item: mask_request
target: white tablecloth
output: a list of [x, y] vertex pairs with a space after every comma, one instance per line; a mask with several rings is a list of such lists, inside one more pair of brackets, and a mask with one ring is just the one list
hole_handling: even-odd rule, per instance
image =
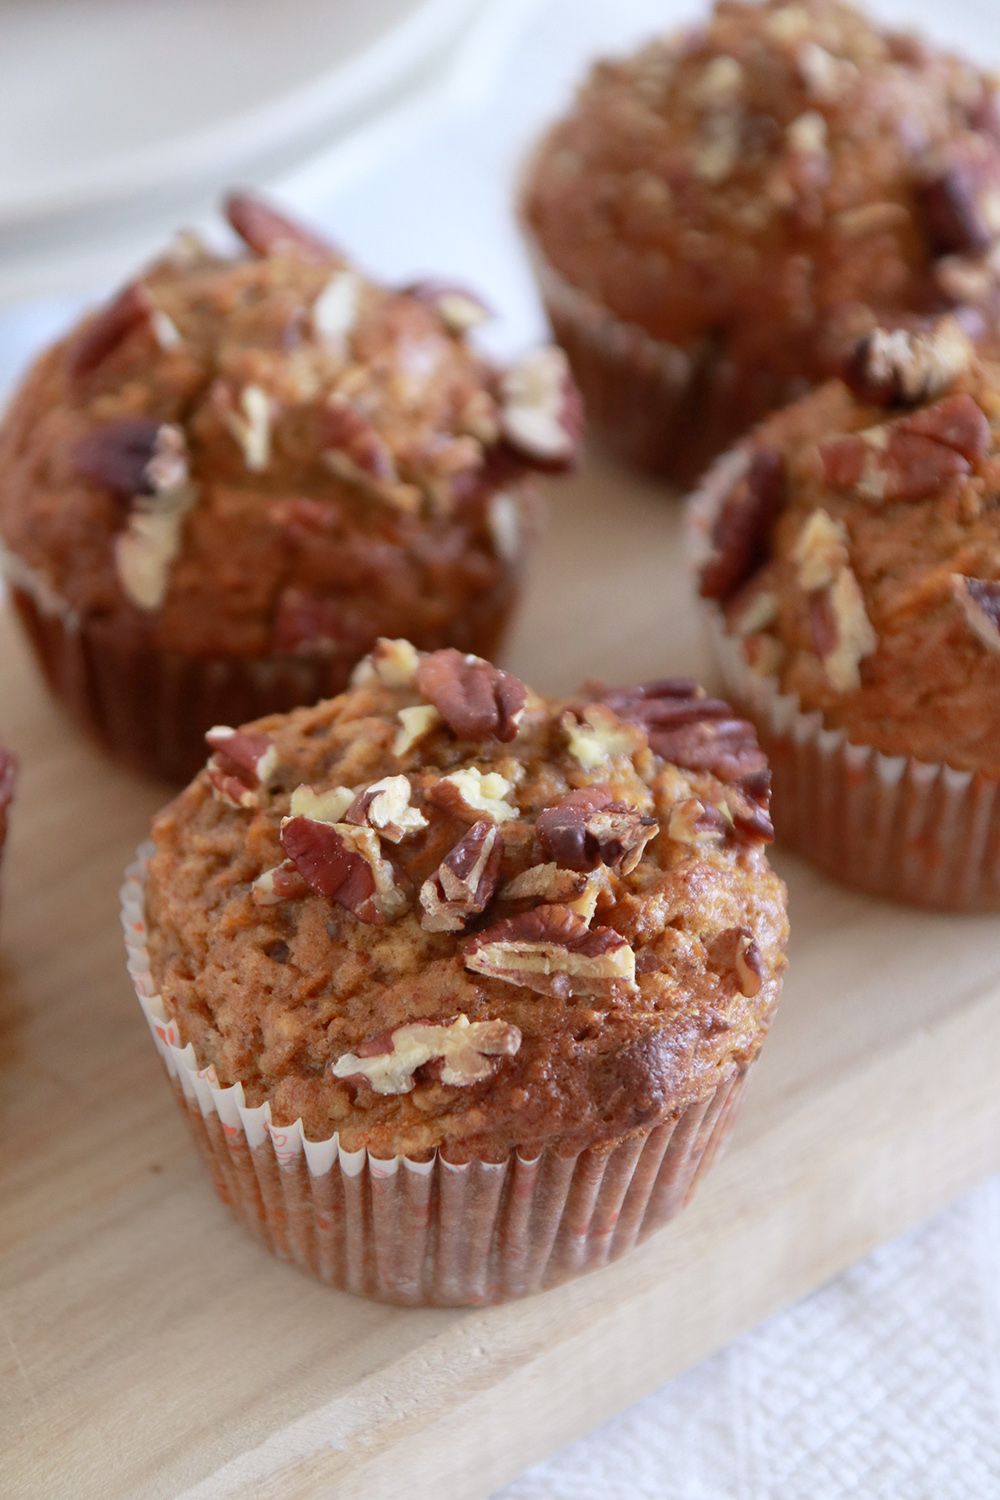
[[[1000, 1188], [999, 1178], [685, 1375], [503, 1490], [497, 1500], [987, 1500], [1000, 1500]], [[509, 211], [510, 184], [525, 146], [595, 52], [626, 46], [696, 6], [663, 0], [502, 0], [474, 45], [458, 60], [453, 87], [434, 103], [299, 171], [284, 188], [374, 269], [401, 278], [423, 271], [453, 274], [485, 289], [501, 317], [497, 345], [514, 348], [541, 334], [541, 321]], [[942, 9], [928, 0], [883, 0], [878, 8], [898, 16], [929, 17], [948, 40], [971, 39], [976, 56], [1000, 43], [974, 23], [988, 19], [997, 0], [959, 0]], [[34, 346], [61, 326], [71, 303], [8, 309], [0, 323], [0, 386], [7, 382]]]

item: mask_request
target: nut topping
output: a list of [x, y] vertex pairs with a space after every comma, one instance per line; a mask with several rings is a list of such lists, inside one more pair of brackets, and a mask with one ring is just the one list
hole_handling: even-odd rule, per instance
[[970, 473], [972, 464], [988, 452], [992, 435], [986, 415], [970, 395], [960, 392], [884, 427], [825, 441], [818, 447], [825, 482], [836, 491], [855, 490], [872, 501], [911, 502], [935, 496], [954, 480]]
[[700, 575], [700, 592], [705, 598], [726, 599], [751, 576], [763, 559], [764, 547], [773, 523], [787, 500], [787, 480], [785, 460], [775, 449], [759, 448], [745, 456], [745, 467], [727, 496], [719, 505], [711, 531], [712, 554], [703, 566]]
[[501, 431], [508, 444], [522, 457], [542, 467], [553, 469], [570, 468], [575, 461], [583, 427], [582, 401], [571, 376], [567, 359], [561, 348], [550, 346], [534, 352], [506, 372], [501, 379]]
[[328, 468], [337, 475], [382, 497], [392, 498], [399, 487], [395, 464], [388, 446], [365, 415], [342, 396], [333, 395], [329, 400], [323, 414], [323, 458]]
[[294, 815], [283, 821], [280, 837], [285, 852], [303, 878], [316, 893], [342, 906], [363, 922], [380, 925], [399, 917], [406, 904], [405, 895], [396, 883], [392, 866], [382, 859], [377, 835], [372, 829], [341, 822], [334, 825], [307, 817]]
[[380, 637], [373, 648], [356, 666], [351, 676], [351, 686], [359, 686], [378, 680], [388, 687], [399, 688], [411, 686], [415, 680], [420, 655], [408, 640]]
[[497, 824], [519, 817], [518, 810], [507, 800], [514, 784], [498, 772], [483, 773], [476, 767], [466, 767], [443, 777], [426, 791], [427, 800], [434, 805], [466, 817], [471, 813], [474, 819], [484, 814]]
[[409, 834], [420, 831], [428, 826], [426, 818], [418, 809], [410, 805], [412, 789], [408, 778], [403, 775], [383, 777], [357, 795], [343, 815], [344, 821], [359, 825], [367, 824], [391, 842], [399, 843]]
[[565, 905], [545, 905], [498, 922], [474, 938], [466, 949], [465, 964], [472, 971], [543, 994], [566, 998], [575, 995], [612, 995], [618, 985], [635, 990], [635, 955], [629, 943], [616, 930], [605, 927], [592, 928]]
[[725, 840], [730, 826], [720, 809], [695, 797], [689, 797], [676, 802], [671, 809], [667, 829], [669, 838], [676, 842], [693, 845], [718, 844]]
[[430, 280], [410, 284], [403, 292], [431, 306], [437, 313], [448, 332], [457, 335], [463, 335], [490, 319], [493, 313], [478, 296], [464, 288]]
[[483, 740], [490, 736], [504, 743], [515, 739], [527, 696], [525, 685], [519, 679], [478, 657], [450, 648], [429, 653], [420, 660], [416, 674], [417, 687], [426, 699], [437, 709], [456, 737], [468, 740]]
[[239, 808], [251, 808], [259, 805], [259, 792], [273, 776], [278, 764], [277, 750], [268, 736], [257, 732], [236, 730], [226, 726], [216, 726], [206, 732], [205, 739], [212, 753], [205, 769], [214, 794], [230, 805]]
[[884, 406], [917, 405], [942, 395], [968, 368], [973, 356], [972, 344], [957, 321], [950, 318], [941, 321], [933, 330], [921, 331], [876, 329], [862, 339], [851, 354], [843, 374], [844, 381], [861, 400]]
[[403, 708], [399, 710], [397, 716], [400, 722], [400, 727], [393, 742], [392, 751], [397, 757], [401, 757], [430, 734], [443, 722], [437, 709], [427, 703]]
[[710, 945], [708, 951], [710, 963], [720, 972], [732, 972], [737, 988], [745, 997], [753, 997], [759, 994], [762, 987], [765, 969], [761, 953], [748, 928], [734, 927], [721, 932]]
[[298, 900], [308, 894], [309, 886], [289, 859], [263, 873], [252, 883], [251, 896], [255, 904], [262, 906], [274, 905], [286, 900]]
[[240, 393], [238, 404], [234, 404], [231, 396], [225, 387], [217, 387], [217, 399], [222, 420], [242, 451], [247, 471], [260, 473], [268, 467], [271, 451], [271, 403], [267, 394], [261, 387], [252, 384], [244, 387]]
[[748, 722], [733, 717], [731, 707], [722, 700], [708, 698], [691, 679], [661, 679], [631, 688], [601, 690], [600, 699], [622, 718], [645, 728], [651, 749], [666, 760], [684, 769], [709, 772], [725, 782], [737, 782], [766, 769], [766, 760], [758, 744], [755, 731]]
[[525, 899], [571, 906], [583, 895], [589, 884], [588, 873], [560, 868], [555, 862], [533, 865], [511, 879], [501, 890], [499, 899], [512, 901]]
[[793, 557], [798, 566], [798, 580], [802, 589], [808, 592], [828, 586], [841, 568], [847, 564], [849, 558], [847, 529], [841, 521], [834, 518], [826, 511], [819, 507], [809, 515], [800, 532], [793, 549]]
[[293, 791], [290, 801], [290, 815], [304, 817], [317, 821], [335, 824], [344, 820], [345, 815], [354, 802], [357, 794], [349, 788], [341, 786], [318, 793], [304, 783]]
[[74, 379], [80, 379], [90, 374], [115, 352], [132, 332], [145, 325], [151, 325], [155, 314], [152, 298], [144, 285], [138, 282], [126, 286], [108, 303], [91, 317], [69, 346], [67, 353], [69, 372]]
[[994, 202], [998, 186], [998, 175], [991, 155], [979, 156], [968, 141], [958, 141], [937, 169], [917, 186], [917, 200], [933, 252], [938, 255], [953, 253], [982, 253], [989, 249], [996, 238], [997, 227]]
[[447, 854], [434, 874], [425, 881], [420, 890], [420, 903], [423, 909], [422, 926], [429, 931], [461, 931], [475, 917], [483, 912], [494, 894], [498, 880], [503, 848], [502, 839], [496, 824], [485, 819], [472, 825]]
[[230, 195], [224, 205], [225, 214], [232, 228], [255, 254], [262, 256], [285, 253], [294, 254], [311, 261], [326, 262], [337, 255], [332, 246], [317, 233], [305, 227], [270, 205], [266, 200], [251, 192], [237, 192]]
[[609, 788], [599, 785], [569, 792], [539, 815], [536, 822], [536, 836], [543, 851], [561, 867], [576, 871], [592, 871], [602, 864], [624, 876], [630, 873], [640, 861], [646, 845], [656, 834], [659, 826], [655, 818], [643, 816], [638, 809], [625, 802], [615, 800]]
[[369, 1040], [353, 1052], [340, 1057], [332, 1066], [333, 1076], [343, 1079], [367, 1081], [377, 1094], [409, 1093], [414, 1087], [416, 1071], [430, 1064], [436, 1068], [438, 1081], [445, 1085], [463, 1087], [488, 1079], [496, 1072], [500, 1057], [516, 1055], [521, 1043], [521, 1033], [515, 1025], [498, 1020], [471, 1023], [466, 1015], [461, 1015], [451, 1022], [422, 1021], [406, 1024]]
[[125, 500], [138, 495], [152, 496], [176, 489], [189, 482], [185, 435], [180, 427], [143, 417], [122, 419], [104, 424], [81, 438], [73, 448], [73, 461], [78, 474]]
[[849, 567], [843, 567], [829, 588], [812, 596], [810, 603], [810, 622], [814, 648], [823, 665], [829, 683], [838, 692], [854, 692], [860, 685], [860, 662], [876, 650], [878, 639], [868, 617], [860, 587], [854, 574]]
[[969, 627], [986, 648], [993, 652], [1000, 652], [1000, 582], [969, 577], [954, 573], [952, 580], [955, 598]]
[[350, 337], [357, 323], [363, 283], [357, 273], [347, 268], [334, 272], [314, 303], [312, 311], [312, 322], [314, 330], [332, 352], [342, 357], [347, 353]]

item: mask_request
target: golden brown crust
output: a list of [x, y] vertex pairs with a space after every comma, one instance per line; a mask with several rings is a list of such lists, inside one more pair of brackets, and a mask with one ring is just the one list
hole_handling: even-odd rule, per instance
[[688, 356], [692, 382], [707, 377], [728, 393], [729, 413], [747, 423], [763, 414], [760, 394], [827, 376], [844, 343], [888, 317], [970, 303], [969, 320], [982, 332], [982, 311], [997, 304], [996, 276], [987, 252], [996, 242], [995, 190], [1000, 180], [1000, 130], [993, 82], [975, 69], [914, 39], [879, 30], [849, 6], [822, 0], [758, 5], [719, 0], [706, 27], [652, 42], [632, 58], [596, 65], [568, 115], [551, 130], [532, 163], [523, 203], [524, 217], [545, 261], [596, 303]]
[[[470, 295], [445, 287], [384, 288], [363, 277], [335, 250], [290, 225], [253, 200], [240, 199], [230, 215], [251, 241], [251, 253], [228, 259], [185, 241], [39, 359], [0, 427], [0, 530], [6, 547], [78, 615], [110, 621], [122, 637], [197, 656], [326, 651], [352, 662], [380, 634], [409, 634], [430, 646], [477, 638], [468, 621], [503, 613], [515, 591], [527, 505], [526, 468], [555, 466], [571, 457], [570, 413], [561, 452], [527, 453], [523, 441], [525, 393], [478, 355], [465, 337], [481, 306]], [[529, 398], [539, 392], [529, 368]]]
[[[723, 602], [730, 631], [742, 638], [748, 662], [852, 739], [885, 752], [997, 775], [1000, 771], [1000, 470], [995, 427], [1000, 418], [1000, 368], [968, 356], [957, 374], [948, 324], [917, 338], [895, 332], [862, 345], [848, 374], [861, 396], [835, 381], [764, 424], [737, 455], [719, 465], [709, 506], [715, 513], [713, 551], [702, 572], [702, 592]], [[783, 475], [781, 501], [762, 517], [746, 476], [763, 459]], [[927, 350], [946, 356], [935, 380]], [[899, 382], [905, 375], [918, 399], [909, 401]]]
[[[734, 758], [732, 724], [687, 684], [659, 684], [644, 699], [634, 694], [615, 712], [593, 695], [554, 704], [484, 678], [516, 720], [511, 739], [503, 712], [478, 739], [460, 739], [455, 696], [433, 671], [419, 673], [435, 700], [428, 702], [403, 648], [383, 646], [349, 693], [317, 707], [262, 721], [248, 735], [218, 740], [212, 765], [158, 818], [147, 894], [152, 971], [183, 1036], [224, 1084], [242, 1079], [251, 1104], [270, 1099], [277, 1121], [303, 1120], [310, 1138], [338, 1131], [348, 1148], [367, 1145], [379, 1155], [435, 1149], [495, 1158], [553, 1141], [573, 1150], [660, 1121], [711, 1091], [726, 1071], [756, 1055], [778, 998], [786, 936], [784, 888], [766, 864], [766, 780], [745, 736]], [[398, 1028], [459, 1019], [460, 1056], [444, 1043], [398, 1070], [400, 1047], [429, 1041]], [[649, 747], [668, 719], [685, 730], [680, 754], [694, 769], [671, 765]], [[688, 732], [700, 723], [714, 724], [730, 744], [716, 774], [704, 769], [713, 735]], [[461, 1017], [490, 1028], [469, 1033], [484, 1055], [469, 1052]], [[466, 1084], [444, 1081], [449, 1067], [477, 1074]], [[463, 694], [482, 705], [481, 683]]]

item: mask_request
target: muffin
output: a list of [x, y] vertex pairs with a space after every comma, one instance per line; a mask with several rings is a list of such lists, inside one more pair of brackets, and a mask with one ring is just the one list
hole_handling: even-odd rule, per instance
[[833, 373], [845, 348], [879, 322], [961, 308], [971, 331], [983, 332], [998, 308], [994, 251], [1000, 226], [1000, 115], [993, 79], [910, 36], [879, 30], [859, 12], [834, 0], [755, 4], [720, 0], [706, 26], [652, 42], [630, 58], [596, 65], [569, 112], [544, 138], [529, 167], [522, 195], [522, 216], [551, 323], [583, 390], [592, 427], [628, 460], [686, 484], [756, 421]]
[[631, 689], [592, 688], [569, 700], [547, 701], [484, 660], [452, 649], [420, 654], [407, 641], [380, 641], [340, 698], [240, 729], [213, 728], [207, 767], [162, 815], [122, 894], [130, 970], [168, 1070], [220, 1193], [242, 1221], [280, 1255], [335, 1286], [388, 1301], [438, 1305], [495, 1302], [533, 1291], [618, 1256], [682, 1205], [725, 1134], [779, 997], [786, 939], [785, 891], [767, 863], [769, 774], [752, 729], [688, 681], [666, 680]]
[[381, 634], [407, 634], [424, 647], [495, 650], [517, 594], [534, 469], [556, 470], [572, 462], [580, 412], [562, 354], [547, 348], [502, 372], [475, 352], [467, 333], [486, 313], [478, 299], [459, 288], [424, 281], [402, 291], [378, 285], [356, 271], [339, 251], [250, 195], [228, 200], [227, 216], [246, 248], [235, 257], [215, 253], [188, 237], [37, 360], [0, 429], [0, 526], [15, 603], [53, 691], [112, 749], [146, 769], [185, 780], [201, 763], [206, 729], [313, 701], [343, 689], [353, 665]]
[[729, 692], [754, 719], [774, 767], [778, 835], [830, 873], [871, 892], [931, 906], [994, 910], [1000, 907], [1000, 497], [1000, 365], [979, 358], [957, 324], [947, 319], [929, 330], [877, 331], [860, 342], [840, 381], [831, 382], [766, 423], [713, 471], [693, 509], [703, 554], [700, 581]]

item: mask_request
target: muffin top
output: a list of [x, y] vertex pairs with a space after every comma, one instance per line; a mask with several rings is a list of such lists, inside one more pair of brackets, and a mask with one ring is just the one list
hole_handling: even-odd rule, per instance
[[445, 1148], [450, 1158], [503, 1159], [511, 1148], [557, 1144], [570, 1152], [668, 1118], [756, 1054], [778, 997], [787, 929], [784, 888], [767, 863], [769, 775], [752, 729], [688, 681], [666, 680], [631, 689], [591, 688], [572, 700], [547, 701], [485, 661], [449, 649], [421, 655], [407, 642], [383, 640], [359, 666], [351, 690], [319, 706], [208, 734], [214, 753], [193, 784], [157, 818], [146, 894], [151, 972], [182, 1037], [224, 1085], [242, 1080], [250, 1104], [270, 1101], [275, 1122], [302, 1120], [307, 1135], [386, 1156]]
[[999, 232], [1000, 118], [993, 79], [908, 35], [880, 31], [855, 10], [834, 0], [755, 4], [720, 0], [706, 26], [650, 43], [630, 59], [596, 64], [568, 115], [550, 131], [531, 166], [524, 202], [524, 217], [550, 263], [575, 285], [623, 318], [685, 348], [707, 337], [735, 360], [810, 374], [838, 353], [844, 332], [852, 339], [895, 310], [926, 311], [995, 297], [995, 274], [986, 256]]
[[486, 587], [516, 551], [517, 483], [527, 467], [557, 468], [570, 462], [578, 434], [579, 410], [559, 351], [538, 350], [517, 367], [501, 373], [474, 351], [466, 333], [487, 314], [478, 299], [461, 289], [427, 282], [396, 291], [365, 278], [334, 248], [257, 199], [240, 193], [229, 200], [226, 213], [246, 249], [234, 257], [214, 253], [189, 235], [37, 361], [0, 429], [0, 530], [17, 571], [26, 565], [71, 609], [185, 653], [252, 655], [335, 643], [355, 659], [386, 626], [400, 619], [433, 640], [442, 609], [454, 613]]
[[720, 601], [753, 669], [860, 742], [884, 751], [996, 774], [1000, 767], [1000, 365], [979, 359], [953, 319], [925, 331], [877, 331], [860, 342], [841, 381], [831, 382], [766, 423], [710, 475], [700, 506], [711, 531], [710, 554], [701, 571], [701, 594]]

